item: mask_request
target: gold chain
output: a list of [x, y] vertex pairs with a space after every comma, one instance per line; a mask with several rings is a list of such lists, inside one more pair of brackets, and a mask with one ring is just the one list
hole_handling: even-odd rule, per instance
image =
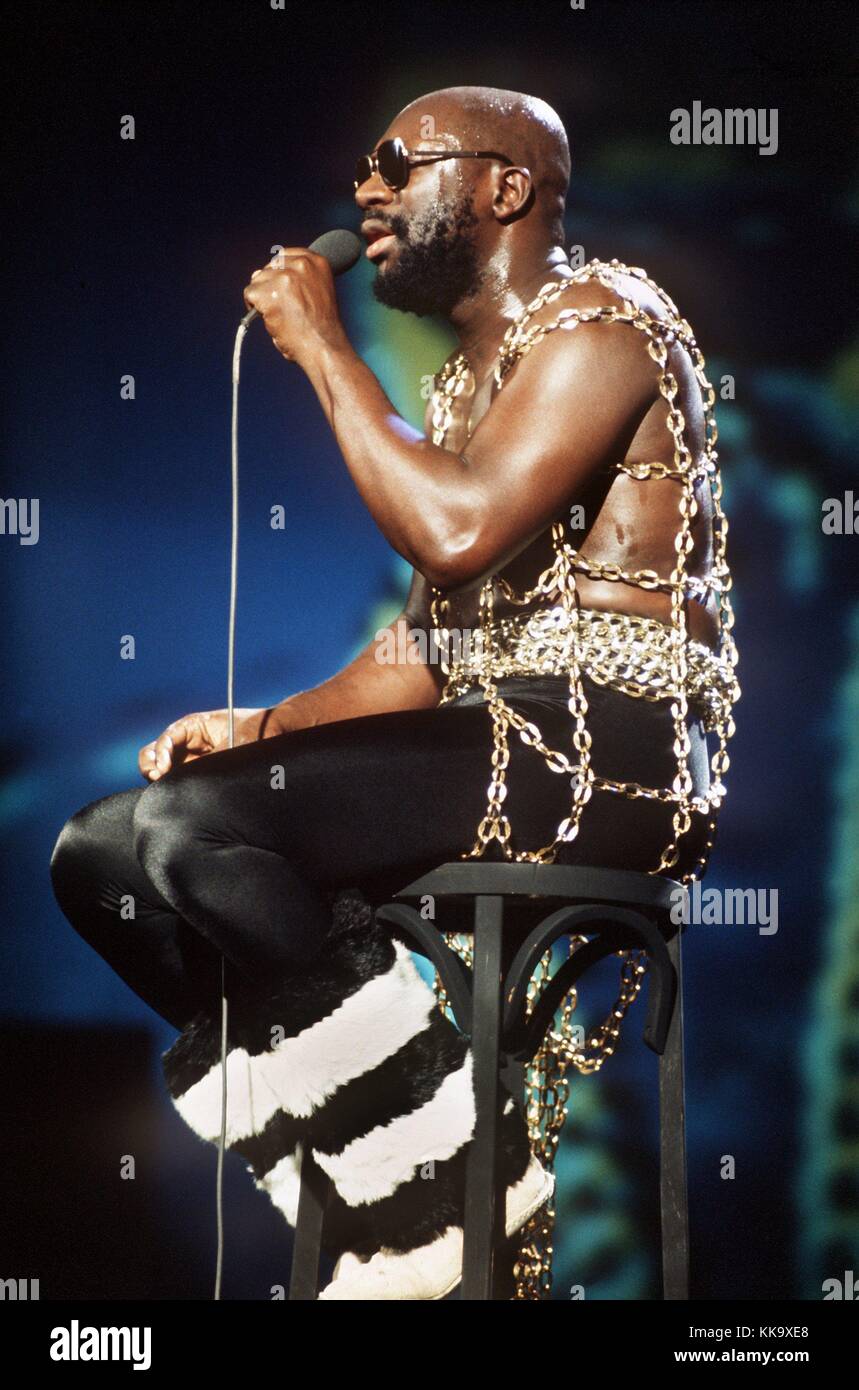
[[[669, 671], [672, 635], [668, 625], [649, 617], [581, 608], [578, 617], [579, 653], [575, 653], [563, 608], [553, 608], [525, 617], [515, 615], [492, 626], [489, 652], [467, 645], [463, 654], [444, 667], [449, 674], [441, 704], [460, 696], [480, 680], [488, 664], [496, 677], [565, 674], [575, 656], [593, 681], [654, 703], [675, 693]], [[733, 669], [701, 642], [688, 641], [688, 696], [692, 707], [708, 732], [729, 712], [734, 680]], [[568, 773], [576, 771], [564, 753], [551, 752], [552, 770]], [[531, 724], [519, 736], [532, 747], [540, 732]], [[650, 793], [664, 800], [674, 799], [671, 790], [640, 788], [640, 794]], [[594, 775], [594, 786], [618, 785]], [[698, 809], [706, 811], [708, 803], [699, 797]]]
[[[594, 787], [626, 796], [654, 798], [674, 805], [672, 836], [651, 875], [668, 871], [679, 861], [679, 842], [690, 829], [692, 810], [710, 815], [705, 849], [681, 880], [687, 884], [704, 873], [711, 850], [729, 762], [725, 744], [735, 731], [732, 709], [741, 692], [733, 673], [738, 657], [732, 634], [734, 618], [729, 596], [732, 581], [726, 560], [727, 521], [721, 506], [722, 488], [715, 447], [718, 432], [713, 412], [715, 393], [706, 376], [705, 363], [690, 326], [664, 291], [638, 267], [627, 267], [614, 258], [609, 264], [595, 260], [566, 280], [548, 282], [504, 334], [495, 369], [495, 383], [500, 390], [513, 365], [547, 334], [563, 326], [597, 322], [622, 322], [645, 334], [648, 352], [659, 368], [659, 391], [668, 404], [667, 426], [673, 441], [673, 461], [612, 465], [634, 479], [671, 478], [680, 484], [678, 529], [674, 539], [675, 564], [668, 578], [649, 570], [625, 572], [619, 566], [589, 561], [565, 539], [563, 521], [552, 524], [554, 560], [529, 591], [518, 595], [501, 576], [493, 576], [482, 586], [479, 599], [481, 651], [489, 657], [469, 672], [482, 688], [493, 725], [492, 775], [475, 845], [462, 858], [479, 858], [496, 839], [508, 861], [554, 863], [559, 847], [575, 838]], [[596, 580], [613, 580], [671, 594], [671, 620], [668, 645], [663, 640], [658, 658], [668, 661], [677, 773], [670, 788], [655, 788], [598, 777], [590, 763], [591, 737], [584, 722], [588, 707], [581, 680], [584, 628], [594, 615], [580, 607], [576, 585], [578, 571]], [[548, 598], [568, 640], [569, 709], [574, 721], [572, 740], [579, 762], [574, 766], [565, 754], [547, 747], [538, 728], [513, 710], [499, 695], [496, 680], [505, 674], [504, 654], [493, 619], [495, 587], [515, 606]], [[648, 959], [643, 951], [621, 951], [621, 987], [614, 1008], [579, 1051], [573, 1046], [571, 1017], [579, 999], [573, 987], [560, 1007], [560, 1032], [549, 1031], [527, 1072], [527, 1123], [532, 1150], [551, 1170], [567, 1109], [569, 1065], [584, 1073], [597, 1072], [614, 1050], [626, 1012], [640, 990]], [[510, 820], [505, 812], [510, 727], [557, 772], [572, 773], [572, 804], [550, 843], [536, 850], [513, 851]], [[687, 634], [685, 601], [695, 588], [717, 593], [722, 687], [712, 702], [707, 723], [719, 739], [711, 762], [714, 777], [707, 797], [692, 797], [687, 721], [695, 645]], [[668, 319], [657, 319], [622, 296], [622, 308], [562, 309], [553, 322], [527, 326], [534, 313], [573, 286], [594, 279], [616, 294], [615, 275], [633, 276], [651, 288], [667, 311]], [[553, 1207], [548, 1203], [524, 1226], [516, 1269], [517, 1299], [547, 1299], [551, 1290]], [[706, 430], [702, 462], [696, 465], [685, 437], [686, 421], [676, 402], [679, 386], [668, 364], [668, 341], [680, 343], [689, 353], [701, 393]], [[710, 575], [704, 581], [686, 574], [686, 558], [693, 548], [691, 526], [698, 509], [694, 494], [695, 482], [708, 480], [713, 508], [714, 552]], [[453, 403], [465, 387], [469, 366], [461, 352], [438, 373], [432, 404], [433, 443], [442, 447], [453, 418]], [[667, 699], [664, 677], [645, 681], [624, 681], [615, 665], [592, 657], [584, 666], [592, 677], [637, 698]], [[441, 652], [449, 651], [449, 601], [434, 587], [430, 612]], [[529, 1014], [550, 979], [551, 949], [542, 958], [528, 987]], [[473, 966], [470, 937], [447, 933], [447, 944]], [[441, 702], [458, 693], [457, 677], [469, 669], [451, 670], [441, 661], [448, 680]], [[436, 975], [438, 1007], [446, 1009], [446, 994]], [[628, 644], [632, 615], [601, 615], [608, 620], [625, 618]], [[588, 938], [570, 937], [569, 955]]]
[[[620, 993], [605, 1021], [577, 1049], [574, 1039], [572, 1016], [578, 1004], [578, 991], [573, 985], [559, 1007], [560, 1030], [549, 1029], [526, 1071], [526, 1121], [531, 1151], [548, 1171], [553, 1172], [560, 1136], [567, 1114], [569, 1083], [566, 1073], [570, 1064], [583, 1074], [596, 1073], [614, 1052], [626, 1012], [640, 991], [648, 961], [644, 951], [616, 952], [622, 958]], [[554, 1198], [535, 1212], [519, 1233], [518, 1254], [514, 1267], [517, 1301], [549, 1300], [551, 1292], [552, 1270], [552, 1235], [555, 1217]], [[530, 1016], [551, 976], [552, 949], [542, 956], [527, 987], [526, 1014]], [[444, 935], [449, 947], [473, 969], [472, 939], [466, 935], [449, 933]], [[435, 990], [439, 1008], [445, 1013], [449, 999], [437, 972]], [[588, 941], [586, 935], [569, 936], [568, 957]]]

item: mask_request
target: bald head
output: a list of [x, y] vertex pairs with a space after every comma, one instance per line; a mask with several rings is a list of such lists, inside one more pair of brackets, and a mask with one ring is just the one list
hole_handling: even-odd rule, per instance
[[491, 150], [505, 154], [514, 165], [529, 169], [534, 189], [534, 211], [545, 229], [546, 237], [556, 245], [564, 242], [564, 210], [570, 175], [570, 153], [565, 129], [557, 113], [542, 99], [514, 91], [480, 86], [456, 86], [430, 92], [410, 103], [396, 119], [417, 122], [422, 138], [436, 140], [452, 149]]
[[[419, 315], [435, 313], [459, 322], [481, 302], [509, 298], [512, 286], [526, 286], [565, 258], [563, 218], [571, 164], [566, 134], [557, 113], [540, 98], [495, 88], [462, 86], [430, 92], [410, 103], [391, 122], [377, 143], [400, 139], [412, 156], [405, 181], [388, 183], [378, 168], [356, 184], [356, 200], [366, 219], [361, 228], [372, 242], [367, 251], [378, 267], [372, 291], [382, 304]], [[491, 155], [485, 158], [446, 158], [458, 151]]]

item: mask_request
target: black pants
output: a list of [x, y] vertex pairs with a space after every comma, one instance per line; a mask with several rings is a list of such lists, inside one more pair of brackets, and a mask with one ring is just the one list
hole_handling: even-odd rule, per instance
[[[341, 887], [361, 887], [371, 900], [382, 900], [422, 873], [471, 849], [485, 806], [490, 773], [491, 721], [478, 689], [443, 707], [359, 718], [286, 734], [208, 756], [172, 770], [157, 782], [107, 796], [81, 808], [62, 828], [50, 863], [55, 896], [71, 925], [145, 1002], [180, 1030], [201, 1007], [214, 1008], [220, 996], [222, 952], [228, 977], [264, 981], [321, 957], [330, 923], [330, 894]], [[676, 774], [669, 701], [651, 703], [598, 686], [584, 678], [594, 771], [606, 777], [668, 787]], [[649, 870], [671, 837], [671, 805], [596, 791], [585, 807], [578, 837], [559, 852], [557, 862]], [[572, 800], [569, 776], [549, 772], [542, 758], [511, 730], [507, 802], [516, 848], [535, 849], [551, 841]], [[500, 692], [540, 729], [546, 743], [573, 756], [565, 677], [502, 681]], [[708, 749], [701, 725], [689, 720], [694, 794], [703, 794], [709, 785]], [[673, 878], [692, 866], [706, 839], [706, 819], [695, 813]]]

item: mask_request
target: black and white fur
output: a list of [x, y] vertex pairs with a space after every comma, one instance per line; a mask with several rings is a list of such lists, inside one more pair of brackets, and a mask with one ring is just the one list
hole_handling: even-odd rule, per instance
[[[350, 1250], [365, 1257], [381, 1249], [408, 1253], [463, 1222], [466, 1161], [475, 1123], [470, 1045], [439, 1008], [433, 991], [420, 975], [407, 947], [375, 924], [371, 908], [354, 893], [341, 895], [334, 906], [332, 931], [320, 960], [271, 988], [246, 988], [229, 1002], [227, 1046], [227, 1145], [245, 1158], [257, 1188], [266, 1191], [291, 1226], [296, 1222], [301, 1156], [306, 1143], [336, 1189], [326, 1216], [324, 1243], [332, 1254]], [[199, 1013], [162, 1057], [169, 1093], [180, 1115], [201, 1138], [217, 1145], [221, 1126], [220, 1019], [213, 1013]], [[508, 1097], [499, 1127], [499, 1176], [507, 1187], [522, 1179], [532, 1157], [524, 1117]]]

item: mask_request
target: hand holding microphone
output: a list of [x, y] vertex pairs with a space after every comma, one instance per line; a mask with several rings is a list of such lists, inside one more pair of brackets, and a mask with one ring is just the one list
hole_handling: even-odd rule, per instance
[[300, 362], [301, 356], [319, 341], [333, 344], [345, 338], [334, 289], [334, 277], [351, 268], [362, 254], [363, 244], [356, 234], [343, 228], [327, 232], [315, 240], [309, 248], [285, 248], [264, 268], [254, 272], [243, 296], [250, 312], [241, 321], [245, 326], [260, 316], [277, 348], [287, 360]]

